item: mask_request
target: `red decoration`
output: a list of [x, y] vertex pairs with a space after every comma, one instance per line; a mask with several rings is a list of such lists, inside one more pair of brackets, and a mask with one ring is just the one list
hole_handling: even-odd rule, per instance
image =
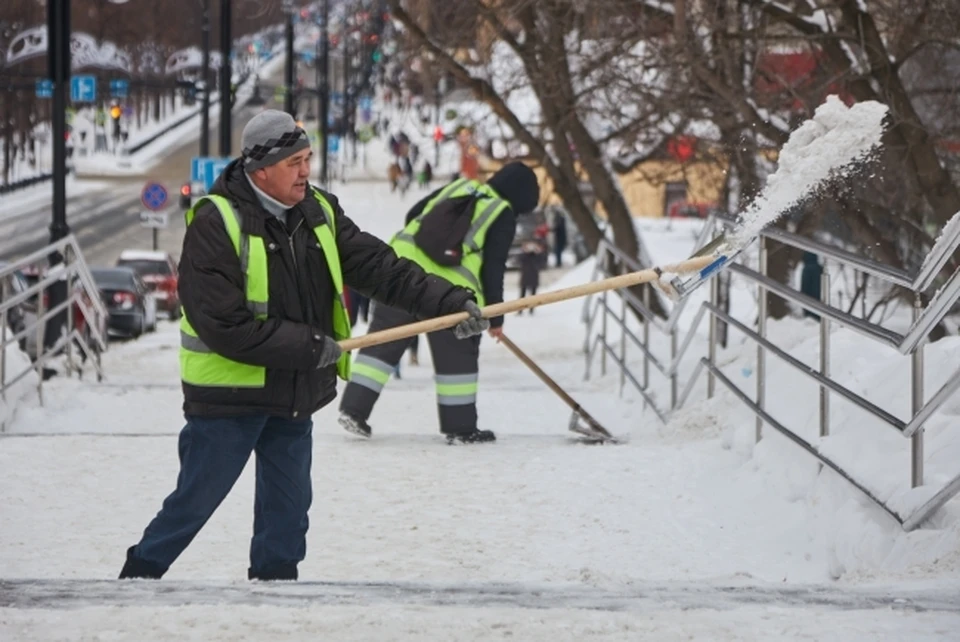
[[681, 163], [689, 161], [694, 155], [696, 144], [696, 139], [691, 136], [677, 136], [669, 139], [667, 143], [667, 151], [671, 157]]

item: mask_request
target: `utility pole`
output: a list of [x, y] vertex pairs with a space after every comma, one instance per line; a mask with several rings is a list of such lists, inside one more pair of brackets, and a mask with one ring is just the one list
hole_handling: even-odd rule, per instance
[[350, 98], [350, 53], [349, 40], [350, 42], [349, 18], [345, 15], [344, 30], [342, 41], [343, 51], [343, 106], [341, 152], [343, 161], [341, 165], [346, 167], [347, 151], [347, 145], [349, 140], [351, 119]]
[[203, 55], [201, 76], [203, 84], [201, 119], [201, 127], [199, 156], [204, 157], [209, 156], [209, 121], [210, 99], [209, 93], [211, 88], [209, 71], [210, 63], [210, 31], [209, 0], [202, 0], [202, 49]]
[[322, 0], [322, 24], [320, 32], [320, 55], [317, 62], [318, 86], [320, 101], [319, 116], [321, 170], [320, 175], [320, 183], [326, 188], [328, 184], [328, 178], [329, 94], [330, 85], [329, 80], [329, 0]]
[[70, 28], [70, 0], [47, 0], [47, 19], [49, 76], [53, 84], [53, 92], [51, 109], [53, 158], [53, 205], [50, 232], [51, 243], [66, 237], [70, 232], [66, 219], [66, 196], [65, 191], [66, 169], [66, 115], [71, 72]]
[[285, 27], [286, 41], [285, 82], [285, 95], [284, 110], [289, 114], [296, 119], [294, 104], [294, 67], [295, 63], [294, 44], [294, 29], [293, 16], [294, 8], [292, 2], [286, 2], [284, 8], [286, 15], [286, 23]]
[[232, 72], [230, 59], [232, 47], [232, 34], [231, 25], [232, 21], [231, 6], [231, 0], [221, 0], [221, 17], [220, 32], [221, 42], [220, 93], [220, 157], [231, 157], [232, 125], [232, 88], [231, 84]]

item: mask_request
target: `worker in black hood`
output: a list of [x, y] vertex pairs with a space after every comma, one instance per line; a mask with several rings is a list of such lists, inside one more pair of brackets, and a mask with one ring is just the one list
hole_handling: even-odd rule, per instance
[[[539, 203], [540, 193], [536, 174], [522, 162], [512, 162], [500, 169], [486, 183], [460, 178], [437, 190], [416, 204], [406, 216], [406, 226], [390, 243], [398, 255], [416, 263], [428, 273], [472, 291], [481, 306], [503, 302], [503, 281], [508, 254], [516, 232], [517, 216], [531, 213]], [[480, 336], [459, 340], [455, 329], [435, 332], [428, 335], [434, 365], [440, 429], [450, 442], [473, 443], [495, 441], [494, 431], [479, 429], [476, 406]], [[402, 340], [360, 350], [340, 405], [340, 423], [349, 432], [369, 438], [372, 432], [368, 419], [379, 396], [411, 340]], [[410, 314], [394, 307], [376, 305], [369, 331], [374, 332], [412, 322]], [[489, 334], [495, 338], [501, 336], [503, 320], [501, 316], [491, 318]]]

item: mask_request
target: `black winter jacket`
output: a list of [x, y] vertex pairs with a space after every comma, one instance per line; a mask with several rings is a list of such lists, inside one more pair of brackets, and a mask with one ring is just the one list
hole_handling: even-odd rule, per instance
[[[313, 339], [317, 334], [332, 335], [332, 308], [335, 290], [324, 255], [311, 228], [325, 221], [326, 215], [309, 191], [307, 197], [290, 211], [286, 225], [262, 207], [237, 161], [226, 168], [210, 193], [227, 197], [242, 216], [242, 232], [264, 238], [268, 260], [269, 295], [268, 318], [259, 322], [246, 307], [242, 271], [219, 212], [211, 202], [200, 205], [184, 237], [179, 269], [179, 294], [185, 313], [200, 339], [215, 352], [232, 360], [268, 368], [264, 389], [207, 388], [183, 384], [185, 414], [203, 416], [236, 416], [260, 414], [290, 418], [306, 418], [336, 397], [336, 366], [317, 369], [322, 342]], [[375, 300], [424, 318], [460, 312], [473, 293], [422, 271], [415, 263], [397, 257], [390, 247], [377, 238], [360, 230], [342, 211], [335, 196], [323, 193], [336, 212], [336, 238], [345, 285]]]

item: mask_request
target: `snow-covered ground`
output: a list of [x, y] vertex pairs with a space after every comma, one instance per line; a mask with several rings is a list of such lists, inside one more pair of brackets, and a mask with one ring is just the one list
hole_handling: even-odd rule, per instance
[[[617, 640], [951, 640], [960, 624], [960, 502], [953, 500], [932, 523], [908, 535], [829, 472], [820, 471], [803, 452], [770, 434], [755, 449], [750, 442], [754, 420], [721, 388], [716, 400], [705, 403], [697, 390], [684, 413], [664, 428], [630, 391], [618, 398], [616, 372], [583, 381], [581, 301], [567, 301], [507, 319], [506, 332], [585, 407], [626, 443], [615, 447], [576, 444], [566, 429], [570, 411], [504, 348], [485, 338], [481, 358], [480, 425], [498, 431], [496, 445], [446, 447], [437, 432], [429, 353], [424, 341], [419, 368], [403, 364], [401, 380], [390, 382], [371, 419], [376, 436], [370, 441], [355, 440], [336, 426], [336, 403], [315, 415], [313, 520], [297, 585], [252, 584], [245, 581], [253, 499], [253, 466], [162, 582], [114, 582], [125, 554], [173, 486], [177, 472], [176, 436], [182, 423], [177, 366], [178, 328], [168, 321], [153, 335], [113, 347], [105, 356], [108, 381], [52, 380], [45, 388], [45, 407], [21, 406], [0, 445], [5, 491], [0, 498], [0, 639], [82, 639]], [[852, 374], [898, 412], [907, 402], [903, 358], [868, 352], [857, 337], [837, 330], [833, 336], [837, 375]], [[908, 486], [908, 451], [891, 463], [885, 434], [868, 426], [876, 440], [852, 446], [843, 435], [862, 426], [835, 405], [835, 450], [856, 455], [890, 496]], [[365, 229], [386, 238], [400, 228], [405, 208], [382, 183], [336, 186], [346, 211]], [[807, 427], [816, 408], [814, 391], [776, 373], [771, 363], [768, 408]], [[927, 431], [930, 474], [956, 460], [956, 406]], [[657, 261], [684, 257], [693, 243], [690, 225], [648, 223]], [[811, 323], [787, 321], [770, 328], [804, 359], [818, 330]], [[948, 339], [926, 348], [930, 387], [958, 358], [960, 342]], [[748, 345], [724, 353], [725, 372], [750, 380], [735, 351], [750, 352]], [[579, 284], [590, 278], [590, 264], [571, 270], [555, 287]]]

